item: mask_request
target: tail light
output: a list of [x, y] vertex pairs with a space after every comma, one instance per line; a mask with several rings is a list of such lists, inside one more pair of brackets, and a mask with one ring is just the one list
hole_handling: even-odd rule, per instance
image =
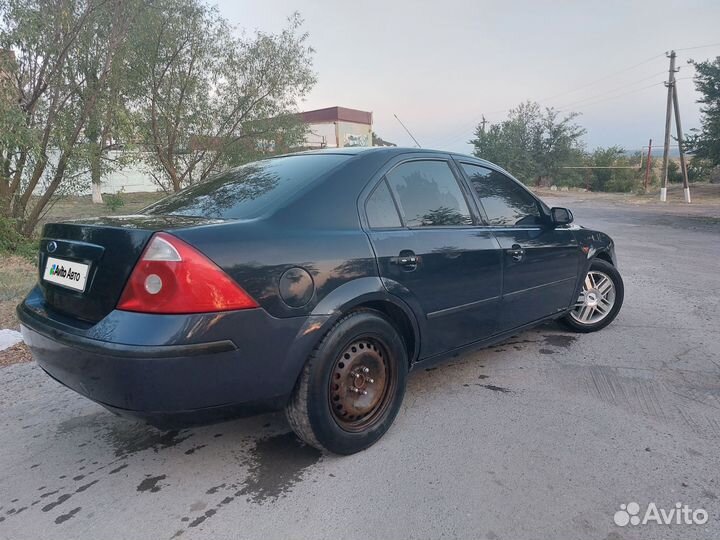
[[132, 272], [119, 301], [117, 309], [136, 312], [166, 314], [183, 314], [238, 310], [258, 307], [257, 303], [236, 283], [216, 265], [206, 257], [186, 243], [168, 233], [155, 233]]

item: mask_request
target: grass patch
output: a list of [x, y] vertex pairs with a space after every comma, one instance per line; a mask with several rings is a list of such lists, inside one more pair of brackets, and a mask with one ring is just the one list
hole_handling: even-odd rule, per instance
[[0, 255], [0, 329], [5, 328], [17, 329], [19, 325], [15, 313], [15, 308], [34, 285], [37, 280], [37, 270], [36, 265], [32, 263], [25, 257], [13, 254]]

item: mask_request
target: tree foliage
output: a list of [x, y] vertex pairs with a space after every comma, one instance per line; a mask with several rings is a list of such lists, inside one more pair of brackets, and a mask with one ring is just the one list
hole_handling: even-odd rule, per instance
[[698, 159], [706, 161], [710, 166], [719, 167], [720, 163], [720, 56], [714, 59], [701, 62], [693, 62], [696, 70], [696, 74], [694, 79], [697, 91], [703, 96], [697, 102], [702, 104], [701, 111], [701, 130], [693, 130], [693, 133], [686, 137], [688, 147], [694, 156], [693, 160]]
[[640, 153], [629, 156], [623, 148], [616, 146], [595, 149], [591, 153], [585, 150], [582, 140], [585, 130], [574, 121], [578, 115], [574, 113], [561, 117], [557, 110], [541, 108], [537, 103], [528, 101], [509, 111], [507, 119], [486, 129], [478, 124], [473, 141], [475, 155], [498, 164], [527, 184], [573, 186], [598, 191], [618, 191], [625, 192], [639, 189], [642, 182], [642, 174], [640, 170]]
[[138, 4], [131, 0], [3, 0], [0, 4], [0, 49], [2, 57], [3, 98], [0, 102], [0, 201], [1, 215], [14, 219], [23, 234], [30, 235], [53, 197], [72, 186], [88, 161], [86, 135], [92, 129], [91, 120], [97, 113], [101, 97], [107, 90], [110, 77], [126, 42], [133, 21], [138, 12]]
[[550, 108], [541, 108], [539, 104], [528, 101], [509, 111], [508, 118], [500, 123], [491, 125], [486, 131], [480, 124], [476, 130], [474, 139], [469, 142], [474, 145], [474, 155], [493, 162], [509, 170], [524, 182], [540, 185], [557, 176], [563, 167], [582, 151], [581, 139], [586, 131], [575, 123], [576, 113], [561, 117], [559, 112]]
[[294, 116], [296, 102], [306, 94], [316, 81], [311, 66], [312, 49], [307, 44], [307, 34], [300, 32], [301, 20], [297, 14], [290, 18], [287, 28], [275, 35], [258, 32], [253, 35], [236, 37], [214, 7], [186, 0], [159, 0], [158, 5], [141, 27], [132, 60], [138, 89], [137, 100], [139, 137], [144, 147], [150, 150], [146, 160], [159, 184], [168, 190], [177, 191], [229, 166], [247, 161], [266, 151], [293, 145], [303, 139], [304, 127]]
[[267, 153], [282, 151], [304, 137], [304, 127], [294, 115], [297, 101], [306, 95], [316, 80], [311, 67], [312, 53], [298, 15], [290, 17], [287, 27], [277, 34], [236, 32], [205, 0], [0, 0], [0, 216], [26, 236], [32, 235], [40, 219], [59, 195], [87, 188], [88, 173], [98, 193], [101, 178], [120, 164], [108, 154], [112, 147], [136, 148], [124, 156], [142, 156], [160, 185], [174, 192], [231, 165], [245, 162]]

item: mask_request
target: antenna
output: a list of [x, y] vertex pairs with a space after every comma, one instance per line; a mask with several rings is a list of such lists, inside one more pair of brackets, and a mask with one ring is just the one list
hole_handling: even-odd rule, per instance
[[395, 113], [394, 116], [401, 125], [412, 139], [415, 143], [418, 148], [422, 148], [421, 146], [417, 140], [412, 134], [402, 121], [399, 118]]

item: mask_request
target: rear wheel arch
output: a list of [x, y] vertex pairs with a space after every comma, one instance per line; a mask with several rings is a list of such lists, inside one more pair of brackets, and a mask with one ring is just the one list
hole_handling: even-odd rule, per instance
[[335, 324], [338, 320], [352, 312], [362, 309], [371, 309], [380, 313], [392, 323], [405, 343], [408, 358], [411, 364], [419, 357], [421, 330], [415, 312], [402, 298], [387, 291], [380, 278], [376, 277], [365, 277], [349, 281], [331, 292], [316, 306], [311, 315], [331, 315], [317, 334], [316, 342], [319, 343]]
[[413, 323], [414, 316], [410, 315], [407, 311], [391, 301], [383, 300], [371, 300], [359, 304], [352, 307], [348, 312], [367, 309], [379, 312], [389, 320], [401, 337], [405, 346], [409, 363], [411, 364], [418, 358], [420, 341], [418, 325]]

